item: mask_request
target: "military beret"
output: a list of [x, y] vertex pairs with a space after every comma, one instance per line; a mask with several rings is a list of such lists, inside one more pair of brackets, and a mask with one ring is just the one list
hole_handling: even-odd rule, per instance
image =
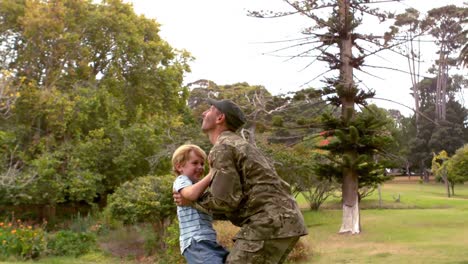
[[240, 107], [232, 101], [227, 99], [221, 100], [216, 100], [209, 98], [207, 100], [209, 104], [214, 106], [221, 112], [226, 115], [226, 120], [227, 124], [235, 130], [239, 129], [240, 127], [246, 123], [246, 119], [244, 114]]

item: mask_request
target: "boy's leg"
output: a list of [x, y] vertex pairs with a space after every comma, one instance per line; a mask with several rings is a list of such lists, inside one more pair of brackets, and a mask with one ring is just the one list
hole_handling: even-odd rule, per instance
[[287, 238], [267, 240], [260, 240], [256, 241], [237, 239], [233, 247], [228, 256], [226, 263], [233, 264], [241, 263], [258, 264], [256, 263], [274, 264], [283, 263], [299, 239], [299, 237], [290, 237], [292, 238]]
[[187, 248], [183, 254], [189, 264], [220, 264], [224, 263], [229, 252], [217, 243], [213, 241], [205, 241], [207, 240], [198, 241], [192, 240], [191, 245]]

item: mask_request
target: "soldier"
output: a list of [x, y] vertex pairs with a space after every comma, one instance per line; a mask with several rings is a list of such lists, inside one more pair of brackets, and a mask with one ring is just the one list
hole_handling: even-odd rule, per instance
[[[307, 234], [303, 217], [290, 191], [290, 186], [278, 176], [273, 166], [259, 150], [235, 133], [246, 121], [244, 114], [236, 104], [229, 100], [218, 100], [207, 99], [211, 107], [202, 114], [203, 119], [202, 128], [203, 132], [207, 134], [213, 146], [209, 154], [208, 159], [210, 170], [208, 174], [213, 178], [209, 189], [191, 206], [209, 213], [218, 219], [228, 219], [235, 225], [240, 227], [240, 231], [234, 237], [235, 243], [228, 256], [226, 263], [283, 263], [287, 256], [299, 239], [299, 237]], [[185, 205], [190, 203], [175, 193], [174, 199], [178, 205]]]

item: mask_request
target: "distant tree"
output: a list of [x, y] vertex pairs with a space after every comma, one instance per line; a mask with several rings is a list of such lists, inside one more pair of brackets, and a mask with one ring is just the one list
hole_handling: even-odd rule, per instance
[[435, 176], [443, 181], [445, 185], [447, 194], [447, 197], [451, 197], [450, 188], [450, 184], [448, 178], [447, 166], [447, 162], [449, 158], [446, 151], [441, 151], [437, 154], [435, 153], [433, 154], [432, 165], [432, 171]]
[[[286, 95], [273, 96], [262, 86], [239, 83], [224, 85], [220, 85], [208, 80], [199, 80], [189, 85], [191, 89], [189, 104], [195, 117], [201, 117], [201, 112], [207, 108], [206, 98], [225, 99], [230, 99], [238, 103], [248, 117], [248, 122], [240, 133], [248, 138], [252, 144], [256, 144], [267, 153], [274, 163], [279, 175], [291, 185], [295, 195], [301, 193], [309, 203], [310, 209], [317, 210], [334, 189], [336, 184], [329, 179], [321, 180], [314, 172], [313, 165], [324, 160], [316, 153], [311, 153], [312, 149], [305, 149], [304, 145], [306, 141], [301, 140], [310, 133], [311, 126], [317, 130], [317, 118], [321, 109], [324, 105], [320, 92], [311, 88]], [[302, 124], [297, 124], [298, 117], [302, 118]], [[283, 135], [281, 131], [289, 135]]]
[[455, 184], [464, 184], [464, 182], [468, 181], [468, 146], [466, 143], [464, 146], [457, 150], [453, 156], [449, 159], [447, 164], [448, 180], [450, 182], [452, 190], [452, 194], [455, 195], [454, 188]]
[[422, 116], [419, 126], [420, 127], [419, 134], [415, 134], [415, 120], [414, 116], [405, 122], [403, 136], [407, 141], [408, 148], [407, 158], [410, 162], [413, 168], [418, 168], [423, 175], [427, 168], [431, 168], [432, 153], [438, 153], [443, 150], [447, 151], [448, 155], [453, 155], [457, 149], [461, 147], [466, 141], [468, 133], [468, 128], [465, 123], [468, 115], [468, 111], [456, 99], [456, 94], [466, 86], [466, 79], [459, 75], [453, 75], [448, 79], [448, 83], [446, 91], [447, 100], [446, 107], [446, 119], [435, 122], [435, 106], [437, 86], [437, 82], [436, 78], [424, 78], [418, 85], [420, 91], [421, 105], [421, 109], [420, 113]]
[[322, 156], [301, 144], [296, 145], [293, 147], [288, 147], [278, 144], [270, 144], [268, 145], [261, 145], [261, 148], [265, 150], [274, 161], [275, 167], [279, 175], [290, 184], [294, 195], [302, 194], [302, 195], [308, 203], [311, 210], [318, 210], [320, 207], [333, 192], [339, 188], [338, 184], [331, 179], [326, 177], [322, 177], [314, 172], [314, 166], [318, 163], [328, 162]]
[[409, 178], [411, 177], [410, 171], [412, 164], [410, 160], [408, 155], [410, 147], [409, 143], [410, 139], [415, 137], [416, 132], [415, 131], [414, 123], [411, 118], [406, 117], [401, 114], [399, 110], [392, 109], [388, 110], [389, 116], [393, 119], [394, 123], [394, 136], [396, 149], [391, 153], [393, 162], [388, 168], [396, 168], [400, 169], [404, 168], [407, 173]]
[[6, 119], [11, 116], [14, 109], [16, 100], [20, 97], [19, 87], [20, 87], [22, 83], [22, 79], [18, 80], [14, 78], [12, 73], [4, 69], [0, 74], [0, 114], [1, 118]]
[[400, 28], [405, 30], [402, 31], [403, 37], [409, 40], [404, 47], [403, 53], [407, 59], [409, 72], [411, 78], [412, 88], [412, 94], [414, 101], [416, 124], [416, 128], [417, 134], [419, 130], [418, 126], [419, 122], [420, 100], [419, 90], [417, 86], [420, 81], [420, 64], [421, 56], [419, 46], [417, 48], [415, 38], [419, 38], [427, 29], [421, 27], [420, 12], [413, 8], [408, 8], [405, 13], [399, 14], [396, 16], [394, 24], [396, 27], [391, 27], [394, 32], [391, 34], [397, 34]]
[[454, 4], [442, 7], [432, 9], [428, 11], [428, 16], [424, 21], [422, 27], [425, 28], [429, 28], [429, 32], [436, 40], [436, 44], [439, 48], [438, 52], [439, 58], [436, 62], [437, 68], [435, 71], [437, 74], [437, 81], [435, 97], [435, 120], [446, 120], [446, 114], [447, 90], [449, 67], [456, 65], [456, 58], [449, 57], [463, 46], [467, 41], [467, 35], [463, 33], [462, 23], [468, 18], [468, 8], [462, 7], [456, 7]]
[[[467, 44], [466, 42], [461, 51], [458, 59], [460, 64], [464, 67], [468, 67], [468, 42]], [[468, 23], [468, 19], [464, 19], [461, 23], [464, 25], [467, 25]], [[468, 33], [468, 29], [465, 29], [461, 34], [467, 35]]]
[[[200, 119], [202, 112], [207, 108], [206, 98], [223, 99], [230, 99], [238, 103], [247, 116], [248, 122], [241, 131], [241, 134], [253, 144], [257, 142], [256, 137], [257, 133], [267, 133], [269, 138], [274, 136], [275, 131], [286, 130], [295, 134], [297, 140], [306, 135], [305, 131], [314, 125], [317, 127], [316, 120], [322, 109], [323, 110], [324, 103], [319, 92], [311, 88], [292, 93], [285, 95], [279, 95], [273, 96], [262, 86], [245, 83], [240, 83], [219, 85], [207, 80], [200, 80], [189, 85], [191, 89], [189, 101], [189, 105], [192, 110], [194, 117]], [[302, 120], [303, 124], [298, 125], [298, 118]], [[275, 138], [281, 141], [287, 139], [281, 139]]]

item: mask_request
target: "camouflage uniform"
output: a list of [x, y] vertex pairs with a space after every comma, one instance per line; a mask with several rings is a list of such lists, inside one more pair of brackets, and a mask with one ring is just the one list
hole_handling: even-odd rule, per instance
[[208, 159], [210, 167], [210, 173], [213, 179], [210, 187], [197, 202], [194, 206], [209, 213], [218, 218], [228, 219], [235, 225], [241, 227], [240, 231], [236, 234], [234, 247], [228, 257], [227, 263], [281, 263], [297, 241], [299, 237], [307, 234], [307, 230], [301, 213], [296, 202], [291, 194], [289, 185], [279, 177], [271, 164], [258, 149], [233, 132], [225, 130], [218, 138], [210, 152]]

